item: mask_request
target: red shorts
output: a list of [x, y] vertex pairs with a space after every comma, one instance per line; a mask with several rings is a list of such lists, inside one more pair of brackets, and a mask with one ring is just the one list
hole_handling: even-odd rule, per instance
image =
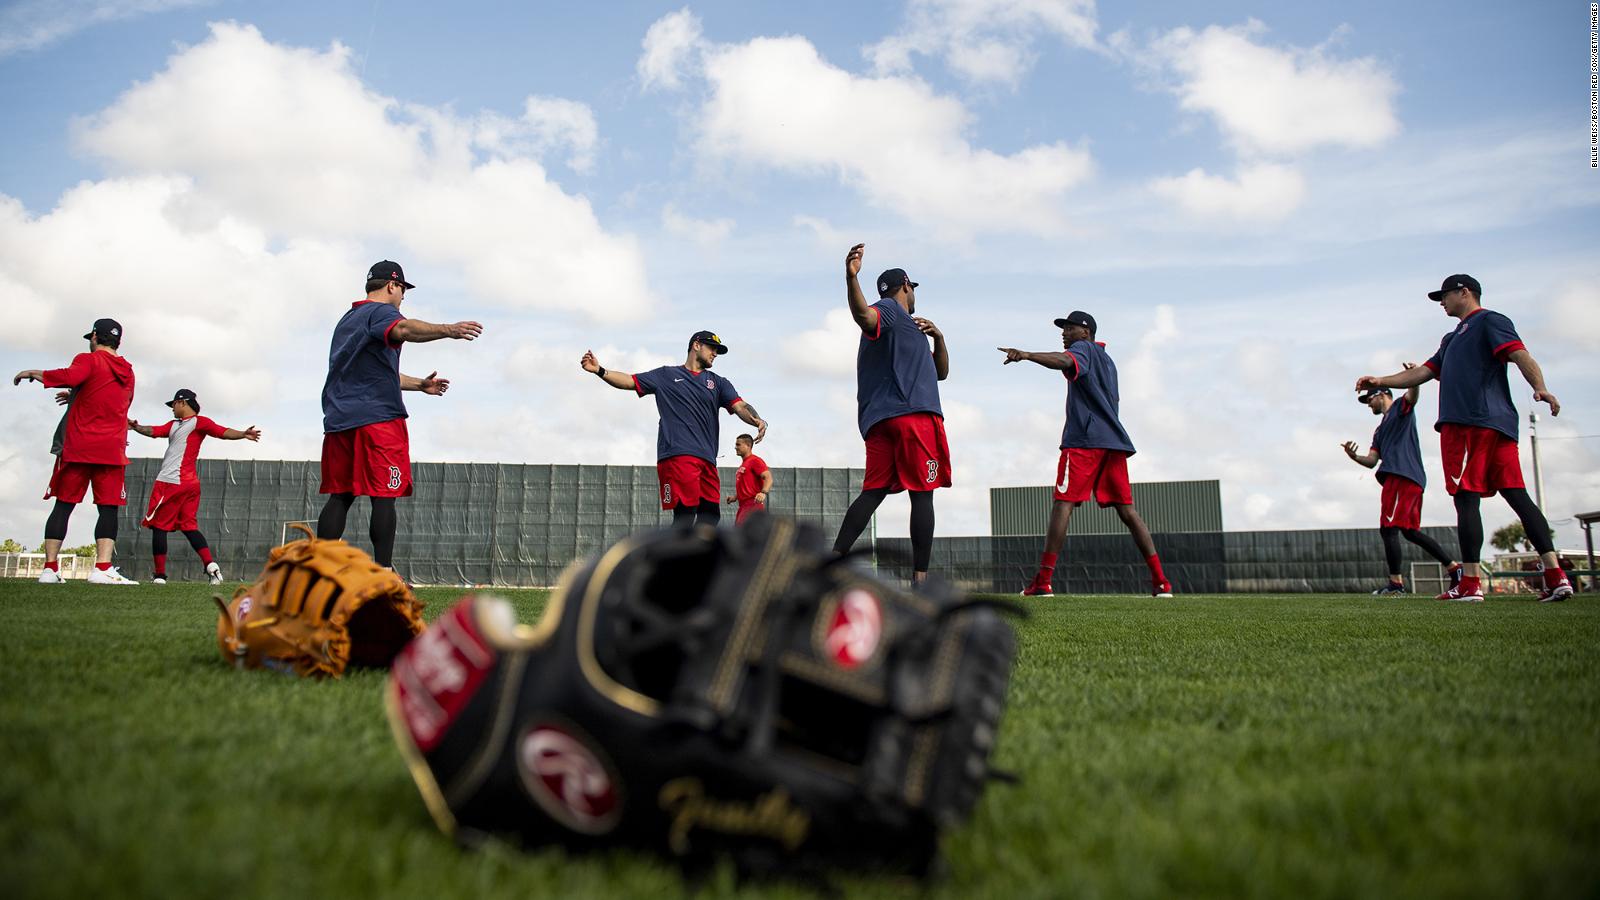
[[752, 501], [740, 503], [736, 514], [735, 525], [743, 524], [748, 517], [758, 512], [764, 511], [766, 507], [763, 503]]
[[662, 509], [670, 509], [680, 504], [690, 508], [704, 502], [721, 504], [721, 487], [719, 474], [715, 466], [709, 461], [688, 455], [680, 455], [657, 461], [657, 467]]
[[1420, 519], [1423, 501], [1423, 487], [1402, 476], [1388, 475], [1382, 483], [1380, 527], [1391, 527], [1407, 530], [1420, 528]]
[[81, 503], [92, 484], [95, 505], [123, 506], [127, 504], [124, 480], [126, 465], [75, 463], [63, 462], [58, 458], [45, 497], [72, 504]]
[[1061, 450], [1058, 464], [1057, 481], [1053, 493], [1054, 500], [1076, 503], [1086, 502], [1092, 495], [1100, 506], [1125, 505], [1133, 502], [1127, 467], [1128, 451], [1100, 448], [1067, 448]]
[[870, 428], [866, 437], [866, 460], [863, 490], [886, 489], [891, 493], [903, 491], [928, 491], [952, 485], [949, 452], [942, 417], [928, 412], [903, 415], [880, 421]]
[[198, 529], [197, 516], [202, 487], [199, 482], [176, 484], [157, 481], [153, 487], [147, 511], [141, 523], [147, 529], [166, 531], [185, 531]]
[[1525, 487], [1516, 441], [1493, 429], [1449, 423], [1439, 425], [1446, 490], [1452, 496], [1461, 490], [1492, 497], [1499, 489]]
[[409, 438], [405, 419], [401, 418], [325, 434], [321, 457], [321, 494], [350, 493], [361, 496], [384, 497], [410, 496], [413, 491], [409, 454]]

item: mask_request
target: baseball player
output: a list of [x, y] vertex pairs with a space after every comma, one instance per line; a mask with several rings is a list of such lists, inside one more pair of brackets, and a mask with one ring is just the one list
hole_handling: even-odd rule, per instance
[[451, 383], [434, 372], [422, 379], [401, 373], [398, 365], [404, 342], [425, 343], [441, 339], [474, 340], [482, 333], [482, 325], [472, 320], [439, 325], [403, 316], [399, 310], [407, 291], [416, 287], [405, 280], [400, 264], [386, 260], [374, 264], [367, 274], [365, 299], [354, 303], [336, 325], [330, 347], [329, 368], [322, 395], [325, 433], [321, 456], [321, 493], [329, 495], [316, 523], [318, 538], [342, 538], [355, 496], [369, 496], [372, 508], [369, 533], [376, 563], [393, 569], [393, 551], [397, 525], [396, 498], [412, 494], [407, 413], [401, 393], [408, 390], [440, 397]]
[[698, 331], [689, 340], [686, 360], [681, 366], [664, 366], [634, 375], [601, 367], [592, 351], [586, 351], [579, 363], [583, 369], [615, 388], [634, 391], [640, 398], [654, 394], [659, 417], [657, 449], [657, 469], [662, 509], [672, 509], [674, 526], [716, 525], [720, 520], [721, 485], [715, 462], [719, 433], [717, 410], [724, 409], [758, 430], [751, 443], [760, 443], [769, 425], [753, 407], [741, 398], [731, 382], [711, 371], [717, 356], [728, 353], [728, 347], [712, 331]]
[[1136, 451], [1119, 418], [1119, 394], [1117, 370], [1103, 343], [1096, 341], [1097, 323], [1090, 313], [1075, 311], [1053, 322], [1061, 331], [1063, 352], [1032, 352], [1009, 348], [997, 348], [1006, 355], [1002, 365], [1023, 361], [1033, 362], [1046, 368], [1061, 371], [1070, 384], [1051, 514], [1038, 572], [1021, 595], [1044, 597], [1053, 596], [1053, 574], [1075, 507], [1093, 497], [1101, 507], [1113, 506], [1129, 531], [1150, 572], [1153, 597], [1171, 598], [1173, 589], [1165, 575], [1151, 535], [1134, 506], [1126, 461]]
[[[1446, 567], [1453, 588], [1462, 578], [1462, 566], [1448, 557], [1436, 541], [1419, 530], [1425, 480], [1414, 414], [1420, 388], [1413, 386], [1396, 402], [1388, 388], [1371, 389], [1357, 398], [1382, 420], [1374, 433], [1367, 454], [1358, 454], [1355, 441], [1348, 441], [1341, 445], [1349, 458], [1368, 468], [1377, 468], [1376, 477], [1382, 486], [1379, 530], [1383, 541], [1389, 577], [1385, 586], [1372, 592], [1376, 597], [1406, 593], [1401, 572], [1401, 537], [1418, 546]], [[1404, 369], [1415, 368], [1413, 363], [1404, 363]]]
[[146, 437], [168, 439], [169, 443], [153, 485], [148, 507], [141, 524], [151, 531], [151, 546], [153, 558], [153, 583], [165, 585], [169, 531], [182, 531], [201, 560], [211, 584], [221, 584], [223, 577], [204, 536], [198, 529], [197, 516], [202, 486], [195, 466], [201, 445], [206, 436], [227, 440], [246, 439], [256, 443], [261, 433], [253, 426], [243, 430], [226, 428], [199, 414], [200, 406], [195, 391], [180, 388], [166, 405], [172, 410], [174, 420], [151, 427], [130, 419], [128, 428]]
[[748, 517], [756, 512], [764, 510], [774, 481], [771, 471], [763, 459], [753, 454], [754, 436], [743, 433], [736, 438], [735, 451], [742, 461], [735, 478], [735, 494], [726, 498], [727, 503], [738, 503], [735, 525], [743, 524]]
[[59, 552], [73, 510], [91, 487], [99, 514], [95, 529], [97, 565], [87, 580], [90, 584], [136, 585], [111, 564], [118, 527], [118, 508], [126, 504], [125, 482], [127, 413], [134, 395], [135, 377], [131, 364], [119, 352], [124, 329], [115, 319], [99, 318], [84, 338], [90, 343], [88, 352], [78, 354], [66, 368], [47, 370], [25, 370], [14, 376], [14, 387], [25, 379], [43, 384], [46, 388], [70, 388], [71, 394], [61, 448], [45, 497], [57, 500], [44, 528], [45, 565], [39, 583], [60, 583]]
[[1439, 290], [1427, 293], [1458, 325], [1442, 339], [1438, 351], [1423, 365], [1386, 376], [1362, 376], [1356, 380], [1357, 392], [1380, 388], [1409, 388], [1437, 378], [1440, 383], [1439, 415], [1435, 428], [1440, 433], [1446, 491], [1454, 497], [1464, 577], [1438, 599], [1482, 602], [1480, 558], [1483, 534], [1479, 500], [1499, 492], [1518, 516], [1543, 565], [1542, 602], [1563, 601], [1574, 593], [1566, 573], [1559, 567], [1546, 517], [1526, 492], [1518, 451], [1518, 414], [1510, 395], [1505, 364], [1514, 363], [1533, 390], [1533, 401], [1548, 403], [1552, 416], [1559, 415], [1560, 405], [1555, 395], [1547, 390], [1541, 370], [1506, 315], [1481, 307], [1482, 289], [1477, 279], [1461, 273], [1445, 278]]
[[915, 316], [917, 285], [902, 268], [887, 269], [877, 278], [878, 302], [868, 305], [857, 280], [864, 256], [864, 244], [857, 244], [848, 251], [845, 268], [848, 306], [861, 334], [858, 344], [858, 427], [867, 447], [863, 489], [847, 511], [833, 546], [836, 553], [849, 551], [887, 494], [909, 491], [914, 585], [925, 581], [930, 563], [935, 524], [933, 490], [951, 485], [952, 474], [938, 386], [949, 375], [949, 357], [944, 335], [930, 320]]

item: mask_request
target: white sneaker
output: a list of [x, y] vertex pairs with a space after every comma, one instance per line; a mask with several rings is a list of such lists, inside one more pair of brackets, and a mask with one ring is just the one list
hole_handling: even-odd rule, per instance
[[163, 576], [153, 576], [151, 584], [167, 584], [167, 579]]
[[103, 570], [97, 568], [92, 570], [87, 580], [91, 584], [126, 585], [137, 585], [138, 582], [127, 578], [121, 574], [116, 566]]
[[64, 582], [58, 571], [53, 569], [44, 569], [39, 576], [37, 580], [39, 584], [59, 584]]
[[206, 572], [210, 580], [210, 584], [217, 585], [223, 583], [223, 577], [219, 565], [213, 561], [206, 566]]

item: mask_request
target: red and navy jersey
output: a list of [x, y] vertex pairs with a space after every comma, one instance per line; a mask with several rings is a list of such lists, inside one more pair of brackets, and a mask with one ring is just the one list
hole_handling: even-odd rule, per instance
[[125, 358], [105, 351], [79, 353], [67, 367], [42, 372], [45, 387], [74, 389], [66, 419], [60, 458], [62, 462], [122, 466], [127, 464], [127, 414], [134, 396], [135, 380], [132, 366]]
[[1447, 423], [1494, 429], [1515, 441], [1518, 437], [1518, 413], [1511, 399], [1506, 370], [1506, 357], [1524, 347], [1509, 317], [1494, 311], [1481, 308], [1462, 320], [1453, 331], [1444, 336], [1437, 352], [1425, 364], [1440, 382], [1439, 416], [1435, 427]]
[[1080, 340], [1071, 345], [1065, 352], [1073, 364], [1062, 372], [1071, 384], [1066, 401], [1066, 419], [1060, 449], [1079, 448], [1112, 449], [1132, 454], [1136, 451], [1119, 418], [1119, 390], [1116, 366], [1105, 350], [1103, 343]]
[[692, 456], [714, 464], [719, 440], [718, 409], [729, 409], [741, 399], [732, 383], [708, 370], [696, 373], [681, 365], [662, 367], [634, 375], [634, 387], [639, 396], [655, 395], [659, 417], [658, 436], [658, 460], [684, 455]]
[[322, 395], [325, 433], [332, 433], [407, 416], [400, 387], [399, 362], [402, 344], [390, 339], [391, 330], [405, 317], [391, 304], [363, 300], [356, 303], [337, 323], [331, 342], [328, 372]]
[[1413, 406], [1404, 395], [1389, 406], [1373, 435], [1371, 447], [1377, 451], [1381, 461], [1374, 474], [1380, 483], [1392, 475], [1405, 478], [1423, 487], [1427, 485], [1420, 449]]
[[742, 504], [752, 501], [761, 489], [762, 480], [761, 475], [769, 470], [767, 464], [759, 457], [752, 454], [745, 459], [737, 471], [735, 483], [737, 500]]
[[894, 299], [885, 298], [871, 306], [878, 311], [878, 323], [874, 334], [862, 333], [858, 350], [858, 425], [863, 438], [878, 421], [913, 413], [929, 412], [942, 417], [937, 373], [927, 336], [922, 333], [908, 313]]
[[168, 438], [169, 444], [155, 481], [174, 484], [193, 483], [199, 481], [196, 464], [201, 444], [205, 437], [222, 437], [227, 430], [205, 416], [197, 415], [182, 419], [177, 419], [151, 428], [151, 437]]

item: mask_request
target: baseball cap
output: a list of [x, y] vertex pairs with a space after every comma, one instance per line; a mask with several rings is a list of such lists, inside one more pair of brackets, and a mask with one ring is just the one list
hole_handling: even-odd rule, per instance
[[908, 284], [913, 288], [919, 287], [919, 283], [910, 281], [906, 271], [900, 268], [891, 268], [880, 274], [877, 284], [878, 292], [880, 297], [885, 297], [897, 290], [903, 285]]
[[1097, 333], [1097, 323], [1091, 315], [1082, 311], [1073, 311], [1067, 317], [1054, 319], [1054, 325], [1063, 328], [1070, 324], [1088, 328], [1092, 336]]
[[172, 400], [164, 404], [171, 407], [177, 402], [182, 401], [187, 402], [197, 413], [200, 409], [195, 392], [189, 389], [179, 389], [175, 394]]
[[723, 343], [718, 335], [710, 331], [703, 330], [697, 332], [691, 336], [690, 343], [699, 342], [711, 347], [720, 355], [727, 354], [729, 351], [727, 346]]
[[1393, 397], [1391, 390], [1387, 388], [1371, 388], [1361, 393], [1357, 398], [1359, 403], [1369, 404], [1372, 398], [1378, 395], [1389, 396]]
[[122, 326], [116, 320], [108, 318], [96, 319], [90, 331], [83, 336], [83, 339], [98, 338], [101, 343], [114, 346], [120, 343], [122, 332]]
[[367, 281], [375, 280], [398, 281], [408, 290], [415, 289], [416, 286], [405, 281], [403, 270], [398, 263], [388, 260], [383, 260], [374, 264], [368, 271]]
[[1462, 274], [1449, 275], [1443, 280], [1440, 290], [1427, 293], [1430, 300], [1437, 302], [1441, 301], [1444, 294], [1451, 291], [1462, 288], [1470, 289], [1475, 296], [1482, 297], [1482, 291], [1481, 286], [1477, 280], [1470, 275]]

